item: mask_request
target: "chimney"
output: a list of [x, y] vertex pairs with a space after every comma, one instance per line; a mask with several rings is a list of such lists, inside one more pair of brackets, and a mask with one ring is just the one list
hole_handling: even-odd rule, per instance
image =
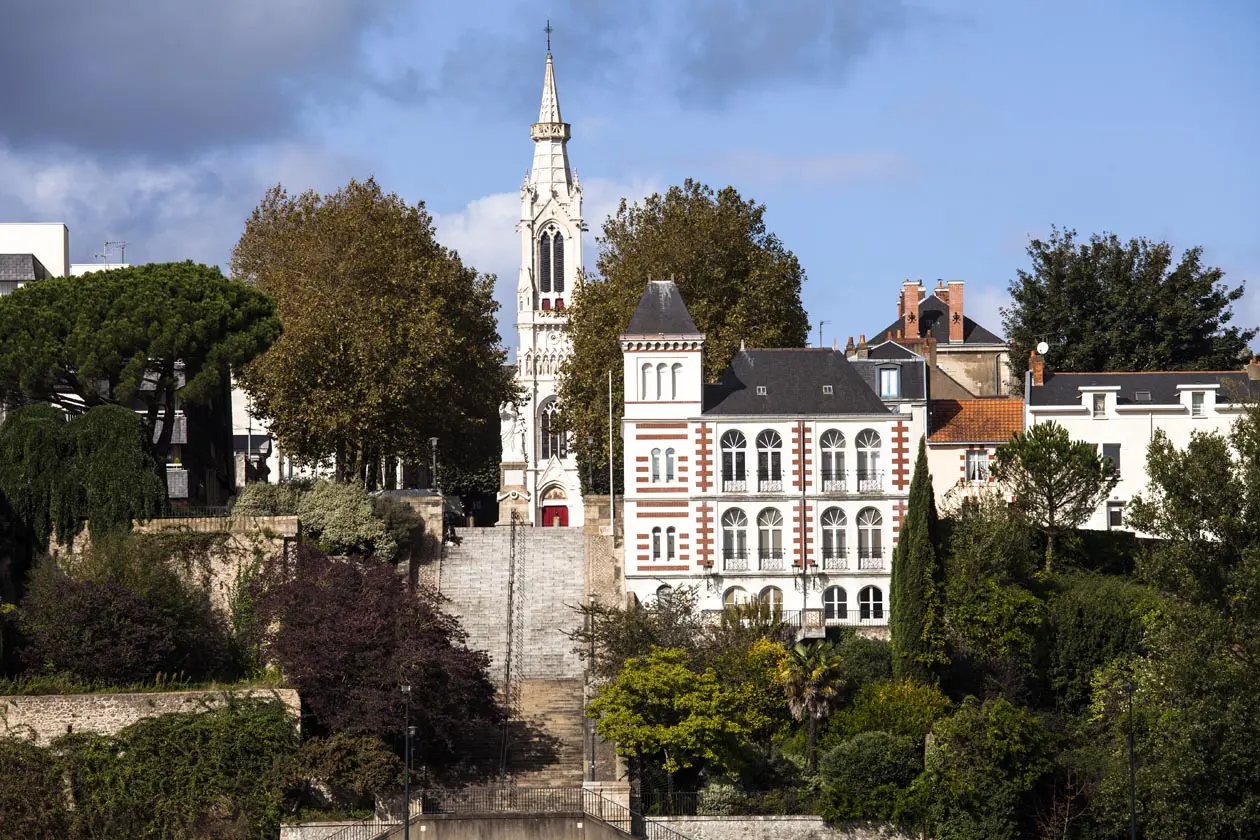
[[948, 297], [947, 301], [949, 312], [949, 343], [962, 343], [964, 339], [964, 308], [963, 281], [948, 281]]
[[844, 350], [846, 359], [855, 356], [855, 345], [852, 336], [849, 336]]
[[859, 341], [856, 348], [855, 357], [859, 359], [867, 359], [869, 356], [869, 349], [864, 334], [859, 336]]
[[949, 293], [944, 283], [941, 279], [937, 279], [937, 284], [933, 292], [936, 297], [947, 305], [949, 301]]
[[1030, 351], [1028, 369], [1031, 375], [1031, 381], [1033, 386], [1040, 386], [1044, 385], [1045, 366], [1045, 359], [1034, 349]]
[[919, 335], [918, 323], [919, 303], [923, 296], [922, 284], [918, 281], [905, 280], [903, 284], [901, 298], [899, 304], [899, 315], [903, 320], [905, 334], [911, 336]]
[[1254, 354], [1245, 368], [1249, 381], [1260, 381], [1260, 362], [1257, 361], [1257, 358]]

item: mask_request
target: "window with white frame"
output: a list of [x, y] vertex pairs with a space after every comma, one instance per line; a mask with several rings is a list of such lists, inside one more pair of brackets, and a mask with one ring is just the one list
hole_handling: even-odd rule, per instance
[[824, 612], [824, 621], [842, 621], [847, 619], [847, 595], [845, 589], [839, 586], [831, 586], [824, 590], [823, 596]]
[[859, 545], [859, 569], [879, 569], [883, 567], [882, 554], [882, 513], [871, 506], [860, 511], [857, 518]]
[[661, 459], [662, 451], [658, 448], [651, 449], [650, 462], [650, 479], [652, 483], [658, 483], [661, 479]]
[[781, 614], [783, 607], [783, 593], [781, 589], [775, 586], [767, 586], [759, 592], [758, 601], [759, 605], [768, 610], [773, 615]]
[[1102, 446], [1102, 457], [1105, 462], [1110, 462], [1112, 467], [1115, 478], [1119, 478], [1121, 474], [1121, 446], [1119, 443], [1109, 444], [1104, 443]]
[[723, 605], [727, 608], [734, 608], [743, 606], [748, 604], [750, 600], [749, 593], [743, 588], [738, 586], [734, 586], [727, 589], [723, 596]]
[[882, 475], [880, 469], [880, 449], [882, 441], [879, 434], [875, 430], [865, 429], [858, 434], [856, 440], [858, 463], [858, 492], [878, 492], [882, 483]]
[[859, 593], [859, 619], [864, 620], [881, 620], [884, 616], [884, 608], [882, 592], [877, 586], [866, 586]]
[[987, 482], [989, 469], [989, 458], [987, 450], [968, 450], [965, 454], [965, 472], [967, 483], [980, 483]]
[[896, 399], [900, 397], [900, 367], [884, 367], [879, 369], [880, 396], [884, 399]]
[[671, 526], [666, 529], [666, 559], [672, 561], [676, 559], [676, 554], [677, 532], [675, 527]]
[[733, 493], [744, 489], [748, 486], [745, 482], [747, 476], [744, 469], [744, 448], [748, 446], [748, 440], [739, 432], [732, 430], [722, 436], [722, 493]]
[[782, 438], [778, 433], [772, 430], [764, 430], [757, 436], [758, 473], [759, 491], [764, 492], [782, 491], [782, 475], [781, 460]]
[[1115, 501], [1113, 502], [1108, 502], [1106, 506], [1107, 526], [1108, 530], [1118, 530], [1123, 528], [1123, 518], [1124, 502]]
[[748, 557], [747, 538], [748, 518], [740, 508], [731, 508], [722, 515], [722, 553], [725, 570], [740, 571], [748, 569]]
[[1097, 419], [1105, 418], [1106, 414], [1106, 394], [1094, 394], [1091, 396], [1092, 404], [1092, 416]]
[[783, 563], [783, 549], [782, 545], [783, 531], [783, 516], [777, 509], [767, 508], [758, 515], [758, 549], [760, 568], [770, 570], [782, 569]]
[[1193, 391], [1191, 394], [1191, 416], [1196, 417], [1201, 417], [1205, 416], [1205, 392], [1201, 391]]
[[843, 510], [838, 507], [831, 507], [824, 511], [821, 518], [823, 562], [824, 569], [833, 569], [837, 570], [847, 568], [847, 557], [846, 534], [847, 518]]
[[662, 541], [662, 528], [658, 526], [653, 528], [651, 532], [651, 556], [652, 560], [657, 561], [661, 559]]
[[820, 439], [821, 459], [821, 476], [824, 492], [843, 492], [845, 481], [844, 460], [845, 438], [842, 432], [836, 429], [831, 429], [824, 432]]

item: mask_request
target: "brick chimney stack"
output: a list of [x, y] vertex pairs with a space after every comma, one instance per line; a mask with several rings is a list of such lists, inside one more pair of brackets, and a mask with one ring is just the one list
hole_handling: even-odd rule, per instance
[[919, 333], [919, 304], [925, 295], [921, 282], [906, 280], [903, 284], [902, 292], [898, 310], [899, 317], [903, 318], [904, 334], [911, 337], [917, 337]]
[[964, 305], [963, 281], [952, 281], [948, 282], [948, 297], [947, 302], [949, 310], [949, 343], [962, 343], [964, 339]]
[[856, 351], [854, 342], [852, 336], [849, 336], [844, 350], [846, 358], [850, 358], [854, 356]]
[[855, 357], [859, 359], [867, 359], [869, 356], [869, 348], [864, 334], [859, 336], [859, 341], [856, 347]]
[[1044, 385], [1045, 368], [1045, 359], [1034, 349], [1030, 351], [1028, 369], [1031, 375], [1031, 382], [1033, 386], [1040, 386]]

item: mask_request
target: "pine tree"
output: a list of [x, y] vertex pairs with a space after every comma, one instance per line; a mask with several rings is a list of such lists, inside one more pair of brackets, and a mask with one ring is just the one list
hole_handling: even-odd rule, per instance
[[945, 662], [943, 622], [943, 584], [940, 564], [936, 555], [937, 514], [927, 461], [925, 442], [921, 437], [906, 513], [902, 520], [899, 539], [893, 558], [890, 595], [891, 617], [890, 624], [894, 674], [897, 679], [910, 678], [926, 682], [932, 680], [932, 667]]

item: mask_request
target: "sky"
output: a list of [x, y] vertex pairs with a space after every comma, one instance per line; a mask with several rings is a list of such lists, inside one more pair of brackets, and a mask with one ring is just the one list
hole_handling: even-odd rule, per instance
[[[1248, 285], [1234, 322], [1260, 325], [1260, 5], [1251, 0], [958, 0], [670, 0], [435, 3], [427, 0], [217, 0], [213, 4], [142, 0], [0, 0], [6, 49], [0, 52], [0, 221], [60, 221], [71, 228], [72, 261], [91, 262], [105, 240], [126, 240], [129, 263], [188, 259], [225, 266], [246, 218], [271, 184], [330, 192], [349, 179], [368, 177], [435, 214], [438, 238], [479, 269], [498, 275], [498, 298], [510, 303], [517, 278], [519, 185], [532, 157], [529, 125], [538, 115], [549, 21], [563, 117], [573, 125], [569, 151], [585, 190], [587, 268], [594, 266], [599, 228], [622, 197], [633, 201], [691, 176], [715, 187], [730, 184], [767, 207], [767, 225], [800, 260], [807, 274], [803, 295], [816, 340], [820, 321], [825, 346], [894, 321], [901, 280], [964, 279], [968, 315], [999, 333], [1008, 284], [1027, 263], [1026, 242], [1057, 227], [1168, 240], [1178, 251], [1199, 244], [1230, 285]], [[516, 342], [509, 306], [503, 340]]]

